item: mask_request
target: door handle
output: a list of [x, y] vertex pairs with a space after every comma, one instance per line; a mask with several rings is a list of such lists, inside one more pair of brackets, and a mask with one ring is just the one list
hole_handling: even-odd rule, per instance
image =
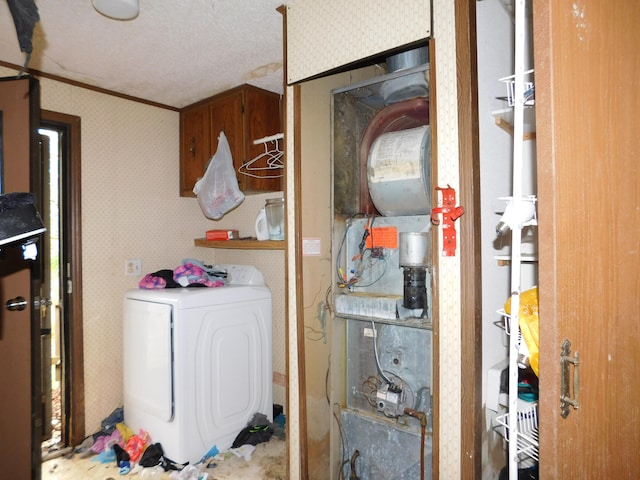
[[[579, 398], [580, 383], [579, 378], [579, 366], [580, 362], [577, 350], [571, 357], [571, 344], [566, 338], [561, 346], [560, 373], [560, 379], [561, 383], [560, 392], [561, 414], [562, 418], [566, 418], [570, 412], [570, 407], [576, 410], [580, 407]], [[573, 375], [573, 398], [571, 397], [570, 378], [570, 367], [572, 364], [574, 368]]]
[[25, 310], [28, 304], [27, 300], [23, 296], [19, 296], [14, 298], [7, 301], [6, 304], [6, 308], [10, 311], [21, 311]]

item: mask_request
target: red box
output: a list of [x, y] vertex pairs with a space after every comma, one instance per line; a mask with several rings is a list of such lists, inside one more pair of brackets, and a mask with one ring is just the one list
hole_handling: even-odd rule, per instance
[[223, 230], [220, 229], [216, 230], [210, 230], [206, 231], [206, 240], [226, 240], [237, 239], [239, 238], [239, 234], [238, 230], [231, 229], [229, 230]]

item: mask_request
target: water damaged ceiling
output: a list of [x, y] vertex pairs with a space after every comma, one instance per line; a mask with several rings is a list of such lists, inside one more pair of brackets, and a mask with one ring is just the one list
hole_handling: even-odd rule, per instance
[[[283, 4], [284, 0], [140, 0], [140, 12], [136, 18], [124, 21], [114, 20], [100, 14], [94, 9], [90, 0], [36, 0], [39, 16], [32, 37], [33, 50], [28, 65], [30, 69], [171, 107], [180, 108], [238, 85], [247, 83], [282, 94], [283, 71], [282, 16], [276, 9]], [[0, 63], [6, 65], [22, 66], [25, 62], [25, 53], [21, 51], [12, 17], [6, 1], [0, 0]]]

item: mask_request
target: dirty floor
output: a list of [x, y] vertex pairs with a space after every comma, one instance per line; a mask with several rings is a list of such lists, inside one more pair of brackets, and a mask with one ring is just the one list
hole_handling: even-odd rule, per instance
[[[286, 476], [286, 470], [285, 441], [273, 438], [269, 441], [257, 445], [249, 461], [230, 453], [220, 454], [214, 458], [203, 472], [208, 474], [207, 480], [284, 480]], [[126, 478], [132, 474], [121, 476], [115, 464], [103, 464], [93, 461], [89, 458], [82, 458], [78, 455], [71, 454], [42, 462], [42, 480], [115, 480], [119, 478]], [[134, 480], [138, 478], [144, 479], [145, 475], [138, 474], [130, 477]], [[169, 473], [164, 473], [161, 478], [167, 480], [172, 478]]]

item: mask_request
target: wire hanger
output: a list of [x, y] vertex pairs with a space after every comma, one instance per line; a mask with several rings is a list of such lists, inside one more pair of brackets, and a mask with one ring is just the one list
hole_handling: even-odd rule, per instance
[[[284, 163], [282, 158], [284, 153], [280, 146], [280, 142], [284, 137], [284, 133], [279, 133], [274, 135], [265, 137], [260, 139], [254, 140], [254, 145], [264, 144], [265, 151], [243, 164], [238, 168], [238, 172], [244, 175], [256, 178], [279, 178], [283, 176]], [[270, 171], [279, 173], [267, 174], [261, 174], [252, 172]]]

